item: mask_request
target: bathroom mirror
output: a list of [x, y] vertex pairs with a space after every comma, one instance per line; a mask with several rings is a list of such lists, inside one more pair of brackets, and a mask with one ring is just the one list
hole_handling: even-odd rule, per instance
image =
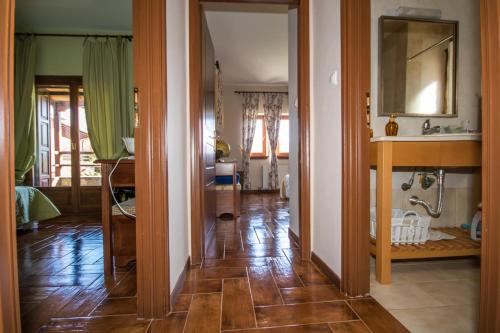
[[454, 21], [432, 20], [382, 16], [380, 20], [379, 33], [379, 115], [386, 116], [394, 114], [400, 117], [420, 116], [425, 117], [456, 117], [456, 82], [458, 22]]

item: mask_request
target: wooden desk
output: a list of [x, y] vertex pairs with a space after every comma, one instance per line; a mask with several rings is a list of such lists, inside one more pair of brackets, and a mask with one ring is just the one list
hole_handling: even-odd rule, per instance
[[459, 228], [449, 228], [443, 231], [456, 235], [457, 239], [453, 241], [446, 241], [428, 242], [422, 245], [405, 245], [397, 246], [391, 245], [392, 207], [392, 175], [394, 167], [470, 168], [475, 167], [481, 167], [481, 141], [418, 141], [414, 142], [400, 141], [379, 141], [370, 143], [370, 153], [371, 167], [378, 169], [376, 181], [377, 186], [376, 199], [377, 205], [376, 219], [377, 223], [376, 240], [372, 240], [370, 246], [370, 253], [376, 256], [376, 280], [383, 284], [391, 284], [391, 261], [395, 259], [409, 259], [470, 256], [480, 255], [480, 242], [472, 241]]
[[[111, 222], [112, 206], [114, 203], [112, 199], [108, 181], [110, 172], [113, 169], [117, 162], [116, 160], [99, 160], [95, 162], [101, 164], [102, 180], [102, 192], [101, 192], [102, 208], [103, 246], [104, 256], [104, 271], [106, 277], [112, 276], [114, 270], [114, 266], [112, 248], [112, 226]], [[135, 187], [135, 160], [122, 160], [113, 175], [112, 180], [113, 188], [126, 188]]]

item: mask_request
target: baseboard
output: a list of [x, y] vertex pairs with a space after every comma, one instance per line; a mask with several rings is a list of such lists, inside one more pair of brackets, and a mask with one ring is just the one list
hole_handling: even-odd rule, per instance
[[191, 262], [189, 255], [186, 262], [186, 263], [178, 279], [172, 292], [170, 296], [170, 312], [172, 312], [173, 308], [176, 303], [181, 291], [184, 284], [186, 277], [188, 269], [189, 270]]
[[242, 193], [245, 194], [279, 194], [280, 192], [280, 190], [272, 190], [263, 189], [259, 190], [242, 190]]
[[300, 240], [298, 235], [290, 228], [288, 228], [288, 232], [289, 238], [290, 238], [298, 245], [300, 245]]
[[337, 274], [316, 254], [312, 251], [311, 259], [314, 265], [337, 287], [340, 288], [340, 283], [341, 281]]

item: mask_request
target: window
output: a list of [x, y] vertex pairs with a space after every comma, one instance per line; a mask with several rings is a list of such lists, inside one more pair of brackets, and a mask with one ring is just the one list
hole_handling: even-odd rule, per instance
[[264, 116], [258, 116], [256, 122], [256, 126], [254, 138], [252, 146], [251, 154], [251, 158], [257, 159], [259, 158], [263, 159], [267, 158], [267, 143], [266, 130], [265, 125]]
[[[259, 116], [257, 117], [255, 134], [252, 146], [251, 155], [251, 159], [264, 159], [268, 158], [267, 151], [268, 144], [264, 116]], [[278, 141], [277, 157], [280, 158], [285, 159], [289, 157], [289, 119], [288, 115], [283, 115], [281, 119], [279, 136]]]
[[289, 123], [289, 119], [288, 115], [284, 115], [281, 119], [279, 135], [277, 154], [278, 158], [282, 158], [285, 159], [289, 158], [289, 140], [290, 134]]

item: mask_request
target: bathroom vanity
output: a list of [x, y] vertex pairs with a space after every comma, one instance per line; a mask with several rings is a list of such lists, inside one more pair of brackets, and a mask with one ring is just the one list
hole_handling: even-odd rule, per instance
[[391, 221], [393, 188], [392, 183], [393, 168], [416, 167], [453, 168], [481, 168], [481, 134], [436, 134], [436, 135], [381, 137], [372, 138], [370, 146], [370, 161], [371, 167], [377, 169], [376, 215], [377, 223], [376, 240], [372, 239], [370, 245], [370, 253], [376, 256], [376, 280], [383, 284], [391, 284], [391, 261], [399, 259], [412, 259], [475, 256], [480, 255], [480, 242], [471, 240], [467, 233], [458, 228], [445, 228], [441, 230], [458, 238], [451, 240], [429, 241], [421, 245], [391, 245]]

